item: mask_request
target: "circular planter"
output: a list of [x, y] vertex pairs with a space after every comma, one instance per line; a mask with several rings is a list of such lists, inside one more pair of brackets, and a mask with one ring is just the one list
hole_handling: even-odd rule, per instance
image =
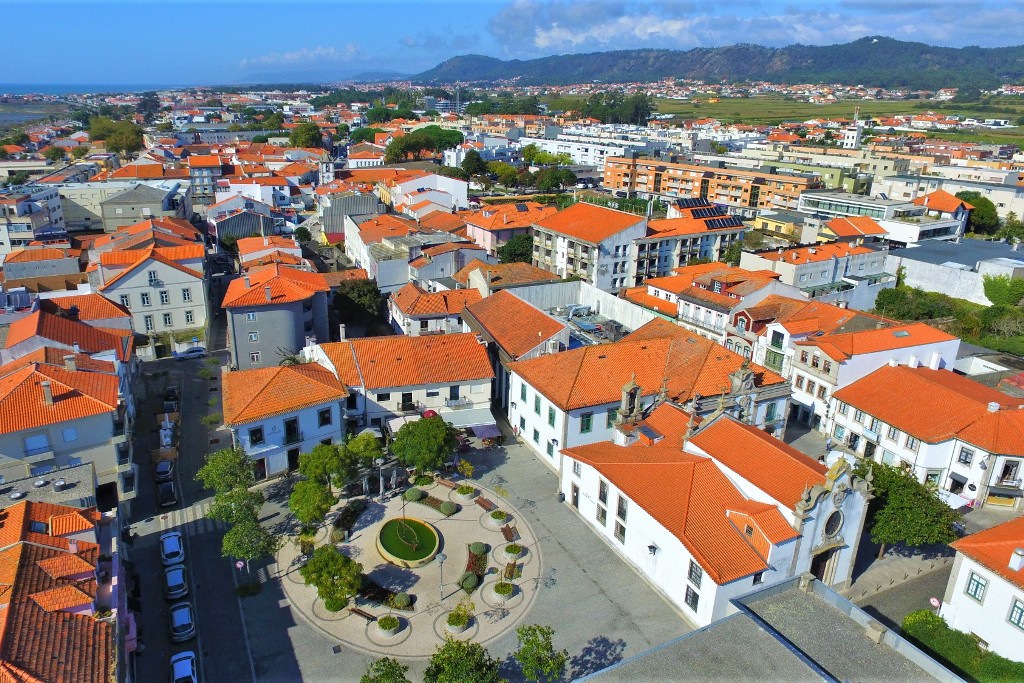
[[467, 630], [472, 623], [472, 618], [465, 625], [459, 626], [453, 626], [446, 621], [444, 625], [446, 631], [450, 632], [448, 633], [458, 634], [462, 633]]
[[477, 491], [475, 490], [468, 494], [461, 494], [456, 491], [453, 497], [458, 501], [464, 503], [468, 503], [472, 501], [475, 497], [477, 495]]
[[512, 561], [517, 560], [524, 556], [526, 552], [526, 548], [521, 546], [519, 552], [513, 554], [507, 550], [507, 546], [506, 545], [502, 552], [504, 558], [508, 561]]
[[386, 629], [380, 626], [380, 620], [377, 621], [377, 627], [381, 635], [388, 637], [396, 635], [401, 631], [403, 624], [401, 619], [398, 619], [398, 623], [394, 628]]
[[513, 588], [512, 592], [507, 595], [500, 595], [495, 589], [499, 582], [493, 582], [487, 586], [488, 596], [489, 600], [493, 600], [494, 604], [503, 604], [517, 595], [518, 589], [514, 584], [512, 584]]
[[510, 515], [507, 515], [503, 518], [499, 520], [491, 516], [491, 514], [487, 514], [486, 519], [486, 523], [493, 528], [499, 529], [506, 524], [510, 523], [511, 519], [512, 519]]

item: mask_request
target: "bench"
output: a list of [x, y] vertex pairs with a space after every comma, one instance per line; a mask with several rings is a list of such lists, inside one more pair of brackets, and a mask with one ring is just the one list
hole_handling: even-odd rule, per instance
[[436, 483], [444, 487], [452, 490], [457, 489], [458, 485], [452, 481], [441, 478], [435, 479]]
[[347, 610], [351, 613], [361, 617], [371, 622], [377, 618], [374, 615], [360, 608], [355, 607], [351, 607]]
[[497, 505], [491, 501], [479, 495], [474, 501], [487, 512], [491, 512], [497, 509]]
[[514, 541], [518, 538], [518, 533], [516, 528], [506, 523], [501, 529], [502, 534], [506, 542], [510, 543]]

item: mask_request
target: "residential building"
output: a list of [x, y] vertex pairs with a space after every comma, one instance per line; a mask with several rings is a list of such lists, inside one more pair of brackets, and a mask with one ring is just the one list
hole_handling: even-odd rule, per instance
[[696, 259], [720, 260], [733, 243], [741, 239], [748, 228], [740, 218], [727, 214], [721, 207], [713, 205], [702, 199], [681, 199], [669, 205], [668, 218], [649, 220], [647, 235], [634, 241], [635, 259], [632, 285], [639, 286], [648, 278], [666, 275]]
[[989, 276], [1007, 276], [1013, 278], [1024, 278], [1024, 251], [1017, 242], [1013, 244], [976, 239], [964, 239], [958, 242], [940, 241], [927, 241], [901, 249], [890, 250], [886, 257], [886, 271], [894, 273], [902, 271], [905, 285], [931, 292], [938, 292], [986, 306], [992, 305], [984, 292], [984, 277]]
[[556, 213], [559, 209], [552, 205], [544, 205], [534, 202], [522, 202], [489, 206], [464, 216], [467, 237], [486, 250], [489, 255], [497, 256], [498, 250], [514, 236], [519, 235], [532, 236], [532, 225]]
[[[63, 183], [54, 186], [58, 190], [68, 231], [106, 229], [103, 216], [108, 215], [119, 224], [126, 208], [137, 217], [131, 223], [148, 218], [176, 218], [188, 221], [192, 214], [192, 184], [177, 179], [143, 181], [133, 180], [113, 180], [101, 182]], [[135, 204], [107, 205], [105, 211], [104, 202], [138, 186], [145, 186], [163, 192], [163, 197], [158, 202], [154, 195], [148, 199]], [[147, 217], [144, 212], [147, 208], [150, 213]], [[118, 208], [122, 210], [121, 214], [116, 213]]]
[[411, 259], [408, 264], [409, 280], [430, 291], [439, 289], [438, 281], [448, 280], [470, 262], [482, 259], [487, 262], [496, 261], [497, 259], [484, 253], [479, 245], [466, 241], [453, 241], [419, 248], [417, 257]]
[[115, 232], [103, 235], [93, 240], [89, 247], [89, 258], [92, 263], [99, 261], [102, 254], [117, 250], [124, 251], [146, 249], [152, 247], [165, 248], [197, 245], [203, 248], [205, 244], [203, 234], [188, 221], [174, 218], [150, 219], [122, 228]]
[[742, 357], [671, 322], [655, 319], [617, 342], [577, 348], [510, 364], [512, 379], [508, 418], [514, 430], [545, 464], [557, 471], [563, 470], [559, 450], [609, 440], [620, 416], [620, 397], [630, 395], [629, 414], [639, 413], [658, 400], [684, 405], [698, 417], [704, 417], [721, 405], [742, 420], [772, 433], [783, 431], [790, 389], [783, 378], [768, 370], [750, 364]]
[[250, 197], [238, 194], [220, 200], [208, 207], [206, 215], [212, 236], [219, 240], [231, 237], [239, 239], [261, 236], [273, 236], [283, 231], [286, 224], [284, 216], [268, 204]]
[[833, 303], [840, 303], [859, 310], [873, 309], [876, 296], [881, 289], [895, 287], [896, 275], [886, 272], [886, 252], [847, 242], [832, 242], [809, 246], [742, 252], [739, 267], [750, 270], [763, 270], [779, 273], [781, 282], [799, 288], [805, 297]]
[[426, 190], [433, 190], [448, 196], [448, 209], [468, 209], [468, 183], [461, 180], [422, 171], [410, 171], [405, 174], [382, 180], [377, 183], [375, 191], [382, 202], [396, 208], [405, 205], [411, 206], [417, 202], [410, 198], [412, 194]]
[[616, 157], [606, 159], [602, 184], [611, 191], [628, 196], [653, 197], [669, 200], [677, 198], [699, 198], [729, 207], [730, 212], [747, 217], [754, 217], [759, 209], [796, 209], [800, 193], [823, 186], [820, 177], [814, 175], [783, 172], [773, 168], [757, 169], [727, 168], [723, 165], [703, 165], [674, 162], [660, 159], [648, 159]]
[[540, 220], [533, 225], [533, 265], [563, 277], [577, 276], [604, 291], [617, 291], [633, 284], [635, 267], [633, 255], [633, 241], [647, 235], [647, 221], [645, 217], [582, 202]]
[[830, 430], [830, 399], [836, 392], [891, 362], [915, 365], [920, 362], [935, 370], [954, 367], [960, 344], [960, 339], [923, 323], [907, 323], [859, 331], [839, 332], [809, 337], [793, 342], [795, 349], [792, 364], [792, 417], [801, 422], [826, 431]]
[[778, 210], [776, 209], [759, 211], [755, 219], [750, 220], [748, 224], [760, 231], [792, 239], [798, 244], [806, 244], [813, 243], [817, 240], [820, 221], [811, 215], [795, 211]]
[[558, 280], [557, 275], [527, 263], [489, 263], [475, 258], [452, 276], [459, 286], [478, 289], [482, 297], [488, 297], [493, 293], [509, 287], [514, 287]]
[[177, 184], [168, 187], [146, 184], [136, 184], [107, 197], [99, 202], [101, 220], [104, 231], [109, 233], [117, 231], [121, 228], [154, 218], [180, 218], [187, 221], [191, 216], [191, 207], [181, 207]]
[[474, 289], [443, 290], [436, 292], [429, 292], [410, 282], [388, 298], [388, 311], [391, 324], [397, 333], [412, 336], [418, 336], [468, 331], [463, 319], [463, 312], [466, 306], [481, 299], [479, 292]]
[[268, 235], [242, 238], [237, 240], [236, 245], [238, 256], [242, 269], [247, 269], [253, 265], [264, 265], [268, 263], [277, 262], [305, 269], [301, 247], [293, 237], [287, 236]]
[[51, 314], [84, 323], [92, 327], [125, 334], [133, 332], [131, 312], [123, 306], [108, 299], [97, 293], [61, 295], [53, 295], [49, 292], [45, 298], [40, 298], [38, 302], [39, 310]]
[[[870, 493], [870, 484], [855, 477], [845, 461], [830, 470], [756, 427], [719, 411], [696, 425], [691, 415], [667, 402], [633, 419], [623, 418], [609, 440], [563, 449], [564, 463], [560, 473], [560, 489], [571, 506], [607, 544], [699, 628], [726, 617], [732, 599], [763, 586], [771, 587], [809, 571], [826, 585], [841, 590], [849, 587]], [[630, 396], [624, 391], [619, 415], [629, 414]]]
[[552, 138], [524, 136], [518, 138], [519, 146], [534, 145], [540, 150], [554, 155], [565, 154], [571, 158], [573, 164], [602, 168], [608, 159], [626, 157], [634, 153], [653, 151], [647, 148], [656, 146], [630, 141], [599, 140], [594, 138], [581, 140], [568, 135], [562, 135], [560, 129], [554, 128], [558, 133]]
[[[994, 505], [1018, 508], [1024, 489], [1021, 466], [1024, 461], [1024, 443], [1017, 436], [1024, 427], [1024, 410], [1019, 399], [1002, 393], [948, 370], [920, 366], [915, 359], [905, 365], [894, 361], [835, 392], [831, 405], [831, 418], [827, 426], [835, 441], [863, 458], [904, 468], [920, 481], [935, 485], [952, 507]], [[891, 399], [898, 393], [900, 400]]]
[[864, 216], [872, 218], [888, 233], [887, 241], [901, 245], [910, 244], [933, 239], [954, 240], [963, 235], [969, 209], [961, 209], [960, 213], [953, 216], [945, 216], [936, 210], [929, 211], [927, 206], [903, 199], [897, 199], [884, 195], [874, 197], [827, 190], [818, 190], [800, 194], [799, 211], [813, 214], [822, 219], [841, 217]]
[[330, 288], [322, 275], [274, 264], [230, 281], [221, 304], [227, 313], [228, 339], [232, 365], [239, 369], [278, 365], [283, 358], [297, 354], [310, 343], [328, 340], [328, 295]]
[[1, 263], [5, 282], [56, 276], [76, 276], [82, 271], [83, 261], [81, 249], [42, 247], [19, 248], [8, 253]]
[[191, 154], [186, 161], [189, 172], [189, 177], [193, 187], [193, 193], [198, 203], [203, 204], [211, 204], [217, 187], [217, 182], [222, 175], [224, 162], [219, 156], [208, 154]]
[[889, 235], [888, 231], [876, 222], [873, 218], [866, 216], [852, 216], [848, 217], [837, 217], [821, 225], [817, 241], [826, 243], [840, 241], [853, 243], [858, 245], [868, 243], [874, 243], [886, 240]]
[[1020, 645], [1024, 630], [1024, 519], [1017, 517], [993, 527], [960, 539], [950, 545], [957, 551], [939, 612], [951, 628], [970, 634], [985, 649], [1017, 662], [1024, 661]]
[[886, 178], [877, 189], [892, 198], [912, 202], [924, 195], [940, 190], [952, 195], [966, 191], [978, 192], [993, 202], [1000, 217], [1004, 218], [1010, 211], [1024, 216], [1024, 187], [1012, 184], [1007, 185], [967, 180], [957, 180], [928, 175], [904, 174]]
[[50, 186], [22, 186], [15, 189], [0, 192], [0, 254], [5, 254], [28, 246], [34, 242], [46, 244], [65, 243], [68, 237], [64, 214], [58, 190]]

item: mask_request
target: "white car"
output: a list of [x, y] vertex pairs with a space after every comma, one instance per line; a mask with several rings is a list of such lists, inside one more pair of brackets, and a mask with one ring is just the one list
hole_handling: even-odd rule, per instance
[[190, 650], [173, 655], [170, 661], [170, 668], [171, 674], [170, 678], [172, 683], [198, 683], [196, 660], [196, 654]]
[[165, 598], [170, 600], [184, 597], [189, 594], [188, 574], [184, 565], [178, 564], [166, 568], [164, 571], [164, 580]]
[[170, 633], [172, 642], [178, 643], [193, 639], [196, 635], [196, 628], [193, 610], [191, 604], [187, 602], [181, 602], [172, 606], [170, 612]]
[[170, 566], [184, 562], [185, 555], [181, 533], [176, 531], [163, 533], [159, 538], [159, 543], [161, 559], [164, 566]]
[[198, 358], [204, 358], [207, 354], [206, 348], [199, 346], [193, 346], [179, 353], [175, 353], [173, 356], [179, 360], [184, 360]]

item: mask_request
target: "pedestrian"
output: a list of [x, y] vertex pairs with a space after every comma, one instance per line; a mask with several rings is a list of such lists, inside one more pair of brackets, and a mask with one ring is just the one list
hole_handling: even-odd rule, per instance
[[830, 452], [832, 449], [833, 442], [831, 436], [826, 439], [825, 445], [826, 449], [826, 453]]

